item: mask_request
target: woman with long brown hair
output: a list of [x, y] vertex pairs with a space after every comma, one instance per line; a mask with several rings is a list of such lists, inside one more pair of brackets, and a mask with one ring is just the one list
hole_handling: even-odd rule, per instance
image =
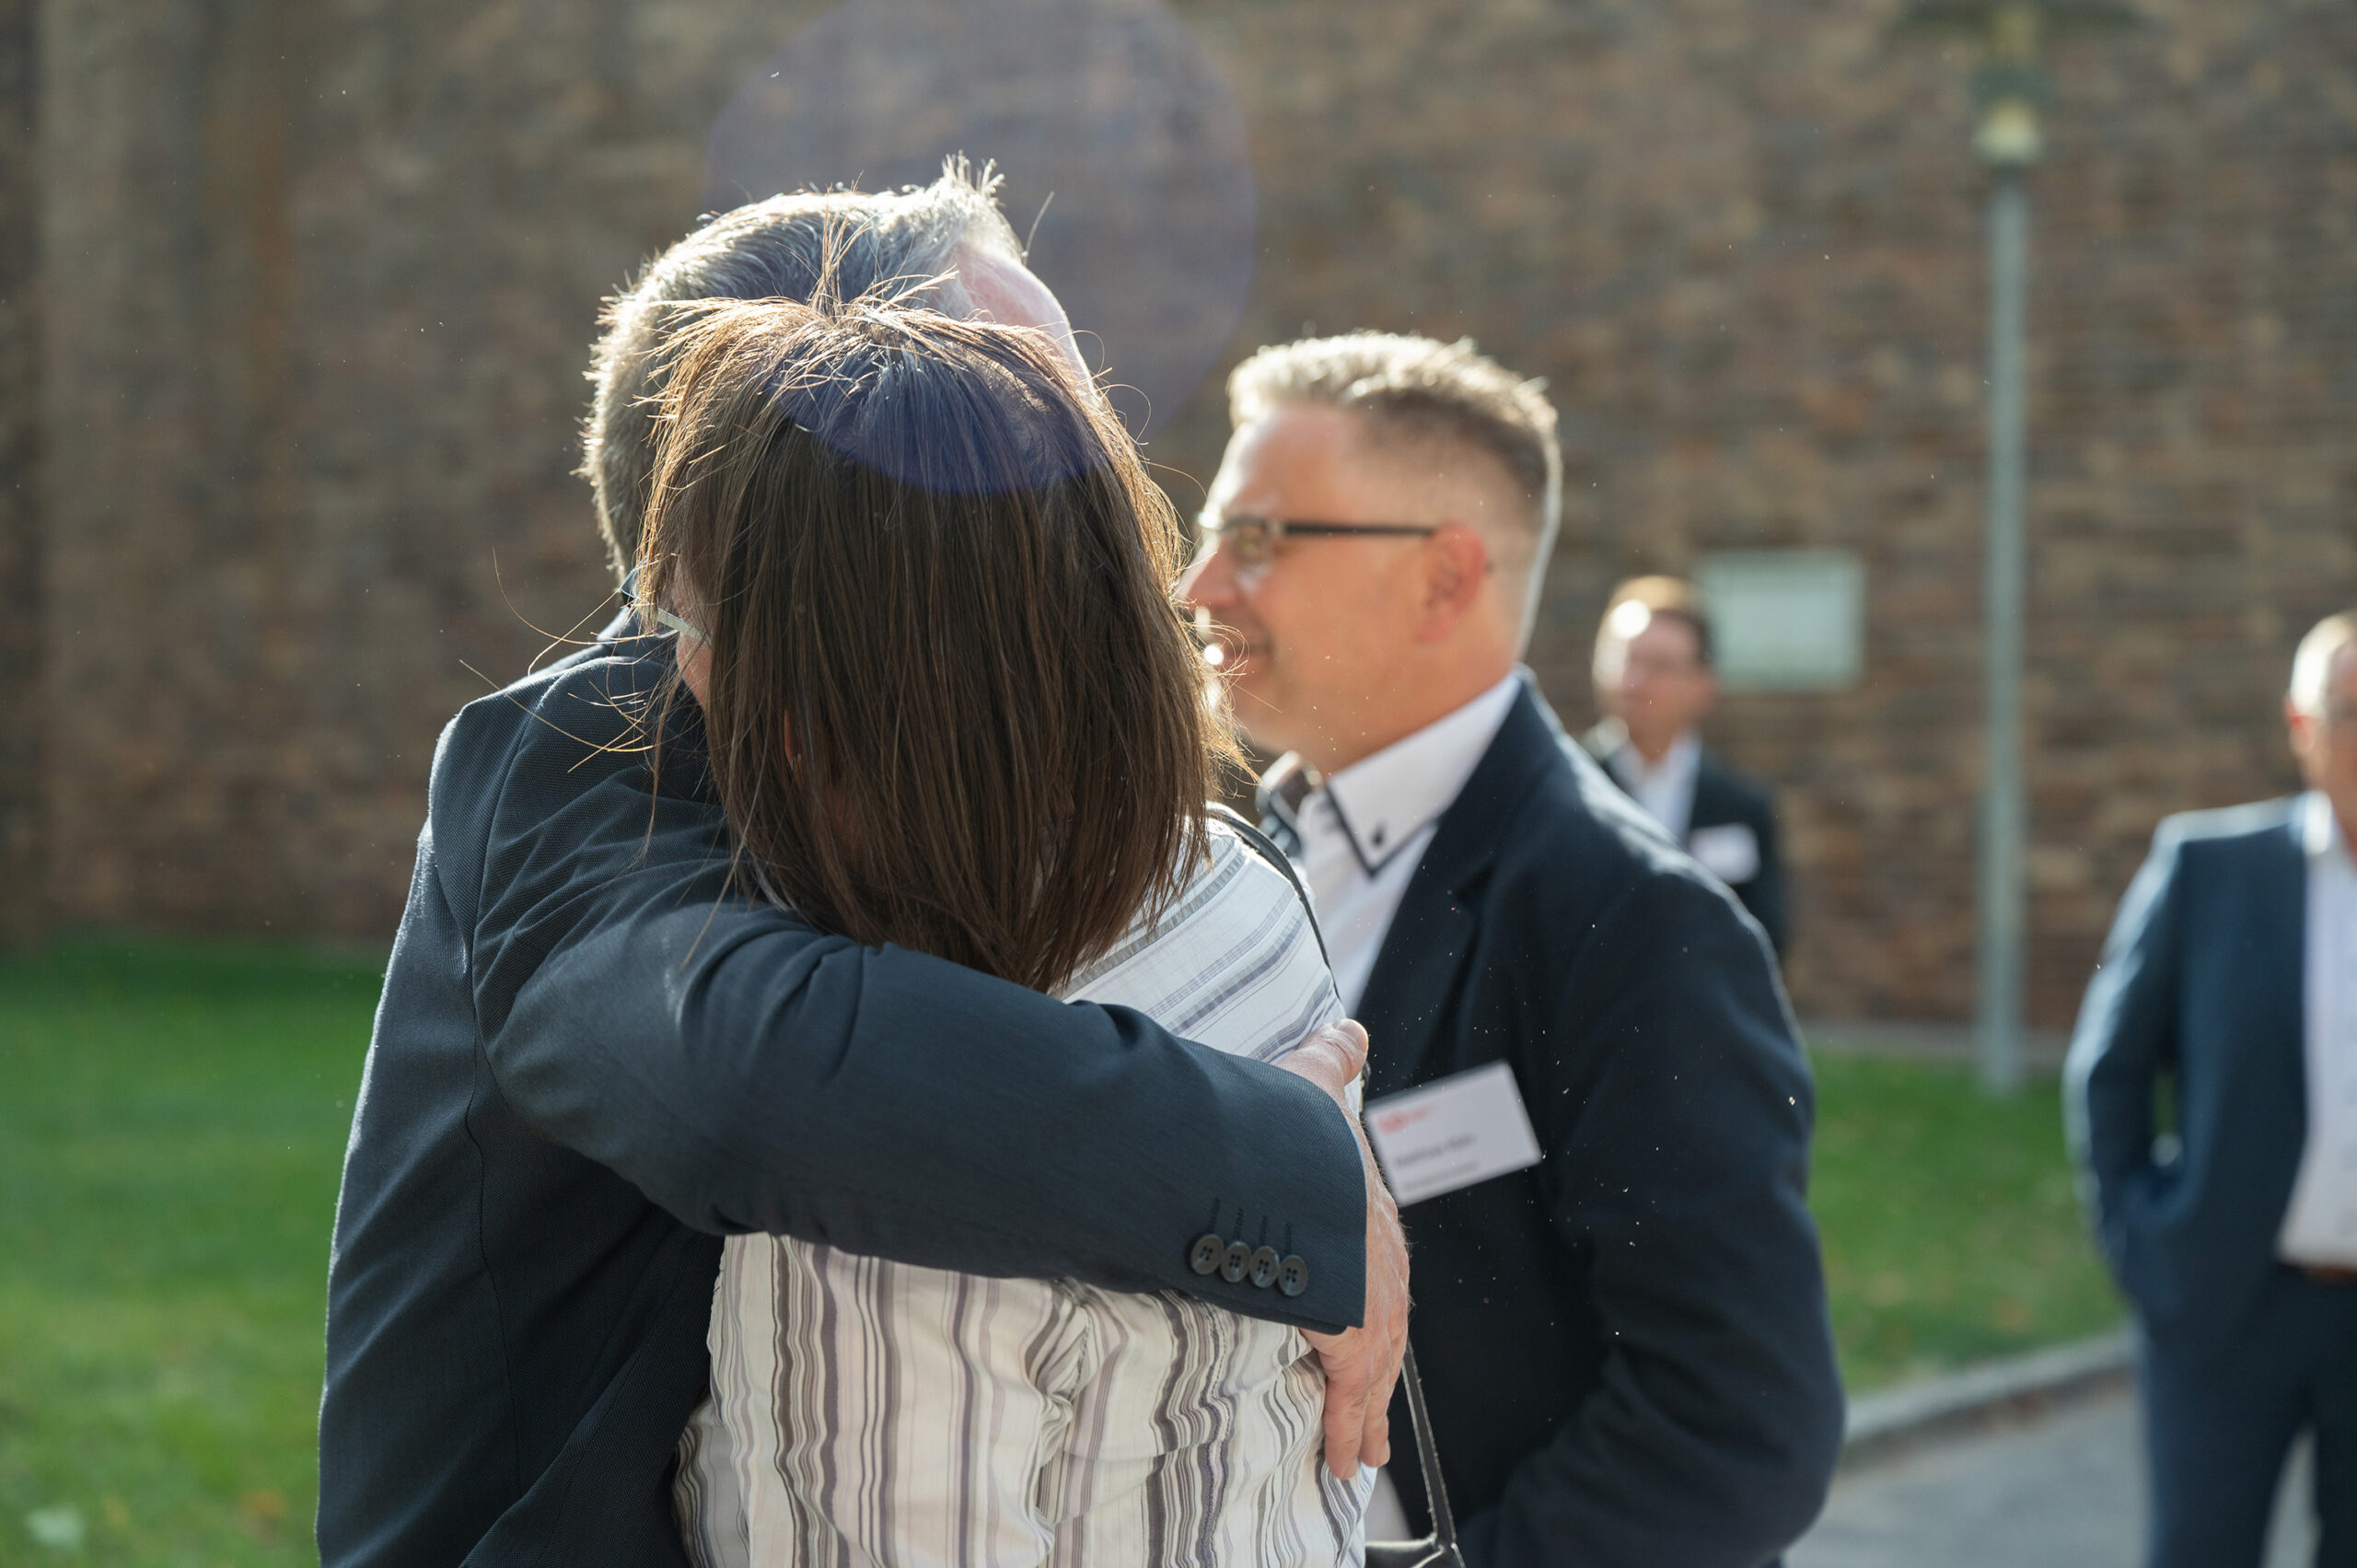
[[[1234, 742], [1202, 697], [1200, 663], [1169, 593], [1179, 563], [1178, 523], [1111, 413], [1036, 332], [824, 294], [813, 307], [774, 302], [698, 306], [661, 401], [665, 428], [636, 580], [643, 611], [677, 633], [682, 688], [702, 705], [708, 761], [749, 885], [824, 930], [932, 953], [1069, 998], [1131, 1005], [1202, 1044], [1271, 1060], [1341, 1012], [1306, 912], [1285, 876], [1213, 817], [1205, 803]], [[728, 1241], [712, 1320], [713, 1386], [683, 1445], [677, 1493], [683, 1535], [699, 1563], [1322, 1564], [1356, 1561], [1369, 1471], [1339, 1481], [1318, 1460], [1323, 1380], [1300, 1333], [1172, 1293], [1124, 1295], [1070, 1282], [986, 1279], [879, 1260], [761, 1234]], [[1299, 1289], [1286, 1237], [1267, 1235], [1240, 1266], [1267, 1289]], [[1250, 1215], [1206, 1215], [1212, 1232], [1236, 1236]], [[1010, 1154], [1054, 1163], [1053, 1147]]]

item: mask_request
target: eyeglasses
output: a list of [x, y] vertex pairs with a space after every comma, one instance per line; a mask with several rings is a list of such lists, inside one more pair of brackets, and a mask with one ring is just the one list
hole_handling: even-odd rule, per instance
[[1699, 658], [1683, 656], [1666, 656], [1627, 650], [1623, 652], [1620, 668], [1624, 675], [1636, 675], [1653, 679], [1687, 677], [1706, 671], [1707, 668]]
[[1375, 536], [1419, 537], [1435, 534], [1441, 526], [1387, 522], [1349, 523], [1270, 517], [1245, 514], [1225, 515], [1205, 511], [1198, 520], [1207, 542], [1230, 556], [1239, 570], [1264, 569], [1272, 560], [1279, 545], [1289, 539]]

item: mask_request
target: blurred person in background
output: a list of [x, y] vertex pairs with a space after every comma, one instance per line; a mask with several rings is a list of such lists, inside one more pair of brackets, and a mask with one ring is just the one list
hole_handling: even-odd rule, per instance
[[2102, 1248], [2138, 1318], [2154, 1568], [2240, 1568], [2259, 1563], [2280, 1477], [2296, 1434], [2313, 1431], [2318, 1565], [2357, 1565], [2357, 610], [2324, 620], [2299, 645], [2284, 708], [2291, 743], [2309, 788], [2296, 798], [2168, 818], [2123, 900], [2077, 1023], [2065, 1074], [2065, 1112]]
[[[1805, 1200], [1813, 1091], [1767, 946], [1726, 889], [1678, 853], [1562, 731], [1517, 661], [1529, 636], [1561, 506], [1555, 412], [1539, 389], [1463, 343], [1368, 332], [1261, 349], [1230, 380], [1233, 436], [1208, 497], [1201, 554], [1182, 585], [1246, 730], [1281, 758], [1261, 783], [1265, 826], [1292, 850], [1315, 894], [1341, 995], [1370, 1030], [1369, 1124], [1382, 1138], [1382, 1098], [1413, 1089], [1467, 1136], [1446, 1151], [1459, 1171], [1413, 1203], [1417, 1290], [1411, 1328], [1446, 1479], [1474, 1568], [1759, 1568], [1816, 1517], [1843, 1426], [1816, 1234]], [[1392, 1464], [1368, 1516], [1370, 1540], [1422, 1532], [1429, 1516], [1414, 1466]], [[1395, 1143], [1384, 1156], [1396, 1182], [1430, 1161]]]
[[1682, 579], [1643, 575], [1615, 588], [1598, 630], [1592, 664], [1596, 696], [1604, 719], [1580, 739], [1586, 751], [1697, 861], [1733, 889], [1781, 954], [1786, 935], [1785, 891], [1774, 812], [1768, 789], [1735, 772], [1702, 744], [1699, 728], [1719, 698], [1713, 630], [1698, 594]]
[[[682, 1434], [711, 1381], [706, 1341], [725, 1236], [768, 1232], [935, 1268], [1189, 1295], [1307, 1332], [1326, 1372], [1325, 1458], [1342, 1475], [1387, 1453], [1388, 1393], [1404, 1337], [1405, 1263], [1395, 1214], [1346, 1106], [1363, 1055], [1351, 1029], [1322, 1029], [1275, 1067], [1185, 1041], [1135, 1011], [1062, 1000], [934, 956], [822, 933], [749, 889], [689, 711], [652, 761], [647, 705], [674, 671], [671, 638], [641, 636], [626, 612], [590, 646], [464, 709], [438, 743], [412, 891], [391, 957], [347, 1150], [330, 1265], [317, 1539], [324, 1568], [414, 1568], [510, 1562], [686, 1563], [671, 1489]], [[596, 354], [585, 466], [617, 575], [637, 557], [659, 436], [655, 402], [672, 362], [680, 300], [811, 298], [822, 276], [853, 296], [897, 280], [938, 310], [1034, 330], [1081, 370], [1060, 303], [1027, 267], [991, 192], [958, 158], [927, 189], [779, 196], [719, 216], [668, 250], [612, 305]], [[1235, 1241], [1290, 1235], [1292, 1286], [1225, 1264]]]

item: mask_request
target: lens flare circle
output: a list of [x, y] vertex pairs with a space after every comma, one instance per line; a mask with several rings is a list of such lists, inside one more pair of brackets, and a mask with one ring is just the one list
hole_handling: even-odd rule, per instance
[[851, 0], [799, 29], [749, 75], [715, 122], [707, 147], [705, 203], [715, 213], [783, 192], [848, 184], [874, 191], [932, 180], [948, 153], [995, 162], [1006, 179], [1001, 199], [1016, 235], [1030, 239], [1029, 265], [1062, 298], [1087, 355], [1131, 430], [1143, 438], [1169, 421], [1219, 360], [1241, 317], [1251, 279], [1257, 211], [1243, 119], [1235, 97], [1202, 44], [1159, 0]]

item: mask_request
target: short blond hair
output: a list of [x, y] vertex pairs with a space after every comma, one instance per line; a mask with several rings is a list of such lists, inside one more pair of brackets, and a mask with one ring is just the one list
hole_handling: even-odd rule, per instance
[[2295, 653], [2287, 695], [2293, 710], [2311, 717], [2322, 716], [2328, 705], [2330, 669], [2340, 652], [2357, 639], [2357, 609], [2326, 617], [2304, 636]]
[[1452, 443], [1488, 454], [1499, 463], [1526, 503], [1515, 547], [1500, 568], [1524, 579], [1522, 637], [1528, 640], [1561, 517], [1561, 462], [1556, 414], [1541, 379], [1523, 378], [1480, 353], [1470, 337], [1446, 343], [1420, 336], [1364, 331], [1263, 347], [1237, 367], [1228, 382], [1232, 424], [1237, 428], [1275, 409], [1306, 404], [1329, 406], [1360, 415], [1395, 436]]

